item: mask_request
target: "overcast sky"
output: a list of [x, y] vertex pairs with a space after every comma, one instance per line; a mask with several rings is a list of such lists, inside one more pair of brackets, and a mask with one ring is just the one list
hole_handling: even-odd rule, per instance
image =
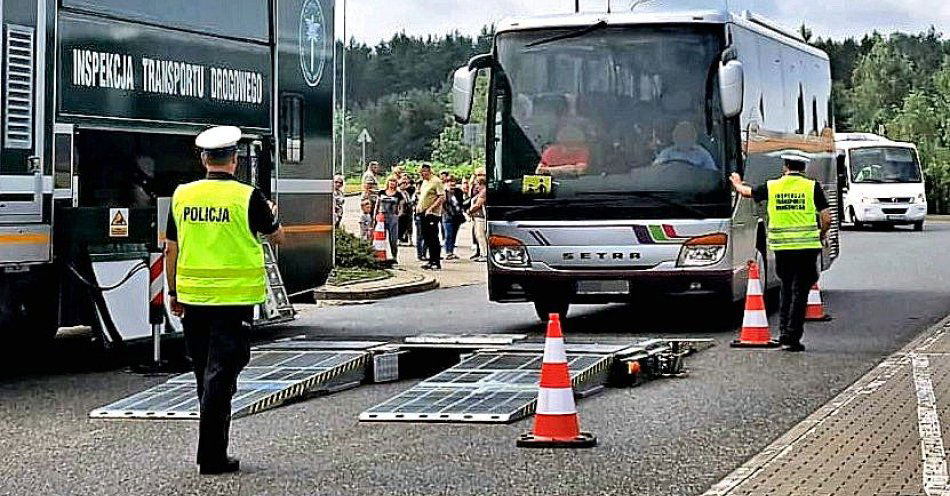
[[[573, 12], [575, 0], [345, 0], [347, 5], [346, 20], [346, 35], [373, 44], [403, 30], [410, 35], [443, 34], [457, 30], [466, 34], [476, 33], [483, 25], [495, 22], [507, 16]], [[914, 33], [928, 29], [931, 25], [950, 36], [950, 0], [728, 0], [733, 11], [747, 8], [766, 15], [790, 27], [797, 27], [803, 22], [812, 28], [816, 35], [840, 39], [851, 35], [859, 36], [876, 29], [888, 33], [896, 30]], [[654, 6], [664, 2], [669, 5], [718, 5], [720, 0], [652, 0]], [[607, 0], [581, 0], [582, 9], [604, 12]], [[615, 12], [625, 7], [632, 0], [612, 0]], [[339, 34], [341, 16], [337, 16], [337, 28]]]

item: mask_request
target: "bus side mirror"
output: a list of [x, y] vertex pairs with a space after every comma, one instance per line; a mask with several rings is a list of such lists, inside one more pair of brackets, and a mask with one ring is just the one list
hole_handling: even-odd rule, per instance
[[467, 124], [470, 120], [477, 77], [478, 73], [477, 69], [470, 69], [468, 65], [455, 71], [453, 81], [452, 95], [453, 101], [453, 110], [456, 121], [461, 124]]
[[477, 79], [480, 70], [492, 67], [493, 61], [493, 55], [489, 54], [481, 54], [474, 57], [470, 60], [468, 65], [455, 71], [453, 78], [452, 98], [453, 100], [453, 110], [457, 123], [466, 124], [470, 121]]
[[720, 65], [719, 70], [719, 84], [721, 104], [723, 113], [726, 118], [732, 118], [738, 116], [743, 111], [744, 89], [744, 73], [742, 63], [736, 60], [732, 60]]

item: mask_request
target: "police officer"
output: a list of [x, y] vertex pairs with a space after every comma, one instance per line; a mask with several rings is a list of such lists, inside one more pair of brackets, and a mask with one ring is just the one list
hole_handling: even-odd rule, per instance
[[201, 474], [219, 474], [239, 471], [239, 461], [228, 456], [231, 400], [236, 390], [237, 377], [250, 359], [250, 329], [254, 306], [266, 300], [266, 284], [264, 252], [258, 234], [278, 245], [283, 239], [283, 231], [276, 218], [276, 207], [257, 189], [236, 180], [237, 148], [242, 132], [237, 127], [216, 127], [201, 133], [196, 140], [207, 175], [206, 179], [180, 186], [174, 193], [167, 231], [166, 266], [170, 300], [173, 312], [182, 318], [187, 349], [192, 360], [200, 406], [200, 417], [197, 462]]
[[780, 342], [783, 350], [795, 352], [804, 351], [801, 339], [803, 335], [808, 293], [819, 278], [818, 259], [832, 221], [827, 199], [819, 183], [804, 176], [808, 160], [794, 155], [784, 155], [783, 177], [757, 187], [746, 186], [738, 174], [732, 174], [731, 181], [737, 193], [746, 198], [753, 198], [756, 202], [767, 201], [769, 246], [775, 254], [776, 272], [781, 281]]

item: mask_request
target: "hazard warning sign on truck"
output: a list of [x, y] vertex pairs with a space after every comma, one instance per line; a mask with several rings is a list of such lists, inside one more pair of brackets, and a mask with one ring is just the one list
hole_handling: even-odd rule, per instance
[[129, 237], [129, 208], [111, 208], [109, 215], [109, 236], [115, 238], [125, 238]]

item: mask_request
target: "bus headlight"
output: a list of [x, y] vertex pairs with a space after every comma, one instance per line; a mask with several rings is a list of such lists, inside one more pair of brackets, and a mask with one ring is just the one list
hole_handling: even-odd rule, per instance
[[530, 266], [530, 259], [526, 247], [521, 241], [510, 237], [492, 235], [489, 239], [489, 243], [492, 259], [497, 265], [504, 267], [525, 268]]
[[714, 265], [722, 261], [725, 256], [728, 245], [728, 235], [720, 233], [712, 235], [698, 237], [689, 240], [684, 244], [678, 257], [677, 266], [682, 267], [698, 267]]
[[911, 200], [911, 203], [924, 204], [926, 204], [926, 197], [924, 193], [920, 193], [916, 198]]
[[862, 197], [861, 199], [861, 203], [868, 204], [875, 204], [879, 203], [879, 199], [878, 198], [866, 197]]

